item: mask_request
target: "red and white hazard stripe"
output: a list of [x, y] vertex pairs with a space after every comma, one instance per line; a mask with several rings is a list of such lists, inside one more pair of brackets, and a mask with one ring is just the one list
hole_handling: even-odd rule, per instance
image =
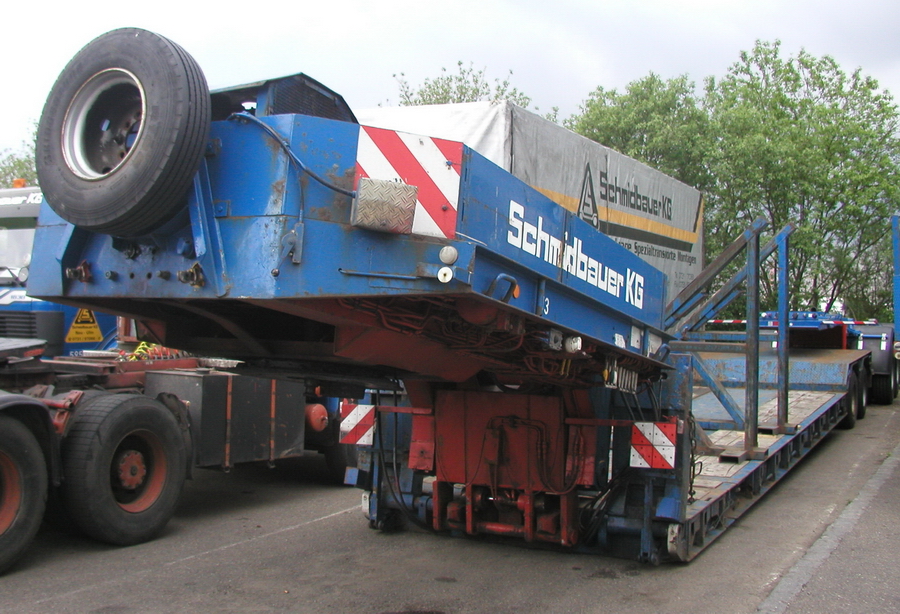
[[638, 468], [673, 469], [675, 465], [676, 449], [675, 445], [677, 428], [676, 424], [669, 422], [635, 422], [632, 429], [631, 446], [631, 459], [630, 466]]
[[360, 127], [357, 160], [357, 176], [385, 180], [398, 180], [418, 188], [418, 199], [412, 230], [414, 234], [451, 238], [455, 237], [463, 143], [371, 127]]
[[357, 404], [344, 400], [341, 404], [340, 443], [358, 445], [373, 445], [373, 441], [375, 421], [375, 405], [369, 405]]

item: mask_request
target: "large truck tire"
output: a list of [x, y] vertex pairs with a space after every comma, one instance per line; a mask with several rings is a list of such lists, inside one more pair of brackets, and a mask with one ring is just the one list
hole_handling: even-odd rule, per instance
[[872, 398], [871, 392], [871, 386], [862, 385], [864, 381], [871, 381], [867, 371], [864, 371], [865, 375], [864, 377], [860, 377], [860, 382], [858, 386], [859, 402], [857, 417], [860, 420], [864, 419], [867, 412], [867, 408], [870, 403]]
[[196, 61], [177, 44], [152, 32], [126, 27], [101, 35], [78, 52], [60, 74], [46, 101], [37, 132], [36, 163], [40, 186], [49, 205], [65, 220], [88, 230], [125, 237], [147, 234], [170, 220], [185, 204], [185, 196], [203, 156], [209, 132], [211, 104], [206, 80]]
[[893, 389], [894, 396], [893, 397], [895, 400], [897, 397], [897, 393], [900, 392], [900, 361], [892, 360], [891, 373], [891, 386]]
[[874, 403], [882, 405], [889, 405], [893, 402], [894, 396], [893, 390], [894, 386], [892, 374], [874, 374], [872, 381], [872, 399]]
[[18, 559], [31, 542], [39, 528], [44, 514], [48, 485], [48, 477], [45, 459], [39, 444], [29, 429], [19, 421], [0, 413], [0, 574]]
[[76, 526], [89, 536], [114, 545], [132, 545], [152, 539], [164, 528], [176, 509], [185, 482], [187, 453], [177, 419], [165, 406], [155, 400], [136, 394], [109, 394], [94, 398], [74, 412], [72, 426], [63, 444], [63, 496], [66, 508]]
[[848, 386], [848, 391], [842, 402], [846, 404], [847, 408], [847, 413], [837, 426], [842, 429], [851, 429], [855, 427], [859, 414], [862, 398], [860, 391], [859, 376], [855, 372], [850, 375]]

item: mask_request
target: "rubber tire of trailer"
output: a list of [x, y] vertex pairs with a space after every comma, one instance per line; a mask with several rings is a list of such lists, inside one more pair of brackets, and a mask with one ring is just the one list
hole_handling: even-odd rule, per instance
[[[63, 443], [63, 498], [66, 510], [77, 527], [91, 537], [115, 545], [132, 545], [151, 539], [160, 533], [176, 510], [186, 476], [187, 451], [178, 421], [171, 411], [158, 401], [136, 394], [109, 394], [93, 398], [74, 412], [71, 428]], [[126, 483], [126, 479], [136, 476], [135, 483]]]
[[889, 374], [874, 374], [872, 377], [872, 393], [871, 395], [873, 402], [882, 405], [888, 405], [892, 403], [894, 398], [894, 387], [893, 376]]
[[898, 394], [900, 391], [900, 361], [894, 360], [892, 365], [892, 401], [897, 398]]
[[842, 402], [850, 404], [849, 410], [842, 420], [837, 424], [838, 428], [845, 429], [851, 429], [855, 427], [863, 399], [861, 392], [858, 374], [854, 371], [850, 376], [848, 384], [848, 390], [846, 395]]
[[48, 486], [48, 477], [45, 459], [39, 444], [29, 429], [19, 421], [9, 416], [0, 414], [0, 574], [16, 561], [30, 544], [40, 525], [43, 517]]
[[66, 221], [91, 231], [127, 237], [145, 235], [168, 221], [186, 206], [185, 196], [205, 151], [210, 126], [211, 106], [206, 80], [197, 62], [176, 43], [152, 32], [125, 27], [99, 36], [77, 53], [60, 74], [47, 99], [37, 132], [36, 163], [40, 186], [49, 205]]
[[868, 378], [860, 377], [859, 390], [859, 405], [857, 415], [858, 420], [864, 419], [866, 415], [868, 406], [872, 401], [871, 386], [866, 386], [861, 383]]

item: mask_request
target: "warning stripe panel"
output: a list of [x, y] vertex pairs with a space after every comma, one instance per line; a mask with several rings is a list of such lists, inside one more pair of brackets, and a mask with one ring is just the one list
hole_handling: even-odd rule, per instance
[[341, 405], [340, 444], [373, 445], [375, 418], [375, 405], [354, 404], [342, 401]]
[[632, 450], [632, 466], [644, 467], [649, 468], [653, 467], [653, 447], [643, 431], [635, 424], [632, 430], [631, 444]]
[[340, 404], [340, 409], [341, 417], [342, 421], [349, 415], [357, 408], [358, 404], [352, 402], [347, 400], [342, 400]]
[[635, 468], [652, 468], [648, 459], [651, 456], [648, 450], [645, 449], [650, 446], [635, 446], [633, 445], [631, 449], [630, 467]]
[[631, 466], [641, 468], [673, 469], [675, 464], [676, 439], [677, 428], [675, 424], [669, 423], [637, 422], [633, 424], [631, 440]]
[[441, 236], [451, 237], [455, 234], [456, 211], [456, 202], [452, 203], [436, 185], [428, 173], [397, 132], [388, 130], [364, 127], [361, 132], [361, 141], [363, 132], [370, 139], [392, 170], [391, 176], [383, 176], [369, 168], [369, 162], [362, 155], [358, 156], [359, 163], [370, 178], [383, 179], [392, 179], [397, 178], [408, 184], [418, 187], [418, 202], [440, 231]]
[[[414, 156], [421, 168], [432, 182], [434, 187], [439, 193], [431, 193], [436, 202], [445, 201], [447, 205], [456, 210], [458, 206], [459, 180], [459, 161], [461, 154], [461, 143], [445, 142], [445, 147], [438, 147], [437, 139], [425, 138], [411, 134], [399, 132], [395, 134], [405, 146], [410, 155]], [[455, 151], [450, 152], [452, 159], [447, 156], [445, 152], [451, 146], [455, 146]]]
[[453, 238], [455, 233], [462, 149], [462, 143], [402, 133], [373, 127], [360, 127], [357, 161], [357, 173], [359, 177], [388, 180], [398, 180], [417, 187], [418, 197], [413, 233]]

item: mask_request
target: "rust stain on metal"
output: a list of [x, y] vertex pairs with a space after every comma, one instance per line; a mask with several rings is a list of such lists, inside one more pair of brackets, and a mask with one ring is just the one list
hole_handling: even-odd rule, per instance
[[283, 211], [284, 205], [284, 200], [286, 189], [286, 181], [283, 177], [271, 183], [271, 189], [270, 204], [275, 205], [275, 209], [279, 212]]

